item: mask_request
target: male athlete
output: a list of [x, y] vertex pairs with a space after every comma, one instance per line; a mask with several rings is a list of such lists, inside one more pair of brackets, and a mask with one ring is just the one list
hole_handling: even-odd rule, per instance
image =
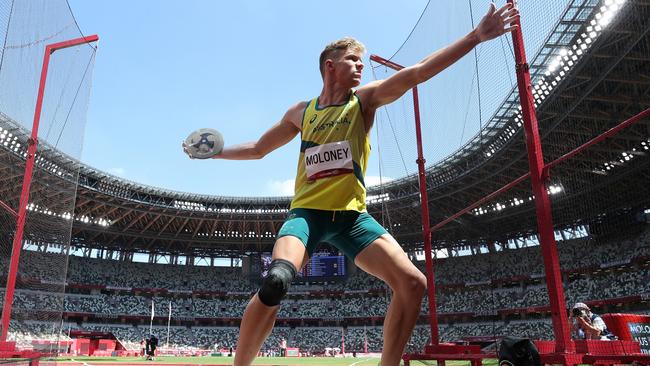
[[273, 249], [270, 267], [261, 287], [250, 301], [243, 315], [233, 366], [246, 366], [251, 364], [273, 327], [279, 306], [297, 272], [308, 260], [319, 242], [329, 242], [343, 252], [362, 270], [386, 282], [394, 292], [385, 318], [383, 333], [384, 342], [381, 361], [382, 366], [397, 366], [420, 312], [421, 300], [426, 288], [426, 278], [411, 262], [394, 238], [366, 212], [366, 192], [364, 179], [370, 148], [368, 136], [377, 108], [394, 101], [418, 84], [428, 80], [458, 60], [480, 43], [494, 38], [512, 30], [519, 12], [508, 4], [497, 10], [492, 3], [488, 12], [475, 29], [451, 45], [433, 53], [417, 64], [403, 69], [385, 80], [375, 81], [360, 87], [365, 47], [355, 39], [345, 38], [328, 45], [320, 55], [320, 69], [324, 85], [319, 96], [309, 101], [297, 103], [288, 110], [280, 121], [263, 134], [258, 141], [227, 147], [214, 158], [239, 160], [259, 159], [287, 143], [300, 133], [301, 141], [294, 195], [288, 216], [278, 235]]

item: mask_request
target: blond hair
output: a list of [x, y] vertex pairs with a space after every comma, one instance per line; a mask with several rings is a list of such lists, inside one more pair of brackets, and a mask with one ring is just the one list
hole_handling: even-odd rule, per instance
[[360, 42], [354, 38], [350, 37], [345, 37], [330, 43], [327, 45], [320, 55], [319, 62], [319, 68], [322, 76], [324, 76], [324, 72], [325, 60], [337, 57], [341, 51], [345, 51], [349, 49], [363, 53], [366, 51], [365, 46]]

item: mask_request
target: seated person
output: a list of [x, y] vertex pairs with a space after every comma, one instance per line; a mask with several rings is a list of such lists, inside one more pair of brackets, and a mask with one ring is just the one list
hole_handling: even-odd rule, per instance
[[572, 327], [572, 335], [573, 339], [598, 340], [612, 340], [617, 338], [607, 329], [606, 324], [600, 316], [591, 312], [590, 308], [585, 303], [576, 303], [573, 308], [571, 314], [570, 319]]

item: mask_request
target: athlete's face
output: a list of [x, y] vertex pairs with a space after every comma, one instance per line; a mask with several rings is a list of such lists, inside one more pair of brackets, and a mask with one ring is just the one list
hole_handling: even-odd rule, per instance
[[362, 70], [364, 66], [362, 59], [362, 53], [356, 50], [348, 49], [340, 55], [335, 62], [336, 68], [337, 79], [343, 82], [350, 82], [352, 87], [358, 86], [361, 82]]

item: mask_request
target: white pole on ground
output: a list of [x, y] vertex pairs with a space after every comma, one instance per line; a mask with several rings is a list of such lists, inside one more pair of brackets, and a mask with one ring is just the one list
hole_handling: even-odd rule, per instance
[[169, 342], [170, 330], [170, 326], [172, 307], [172, 303], [170, 300], [169, 305], [168, 323], [167, 326], [167, 337], [166, 348], [169, 348]]
[[152, 297], [151, 309], [150, 326], [150, 331], [149, 336], [151, 336], [153, 334], [152, 329], [152, 325], [154, 317], [154, 301]]

